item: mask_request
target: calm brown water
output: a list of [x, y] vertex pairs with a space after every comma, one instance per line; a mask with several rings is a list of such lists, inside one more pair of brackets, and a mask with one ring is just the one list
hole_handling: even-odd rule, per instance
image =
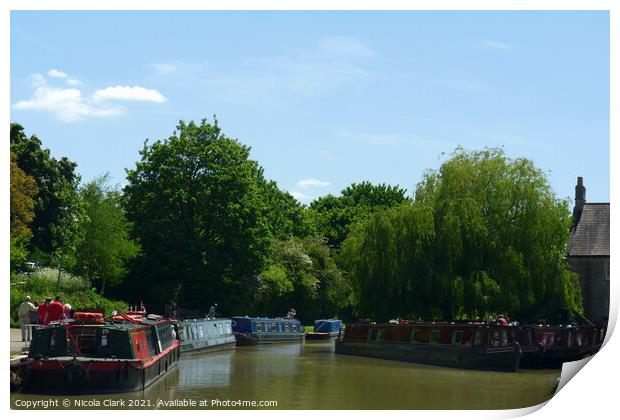
[[189, 356], [184, 354], [176, 368], [144, 391], [120, 394], [75, 396], [59, 396], [11, 394], [11, 408], [19, 408], [30, 402], [56, 401], [61, 409], [63, 401], [73, 409], [78, 402], [97, 409], [114, 408], [110, 405], [126, 405], [115, 408], [134, 409], [136, 404], [145, 408], [167, 408], [164, 404], [178, 404], [196, 404], [193, 409], [227, 409], [221, 404], [233, 404], [239, 401], [277, 401], [278, 409], [497, 409], [520, 408], [538, 404], [548, 400], [561, 370], [522, 370], [516, 373], [487, 372], [446, 368], [360, 357], [334, 354], [333, 341], [255, 346]]

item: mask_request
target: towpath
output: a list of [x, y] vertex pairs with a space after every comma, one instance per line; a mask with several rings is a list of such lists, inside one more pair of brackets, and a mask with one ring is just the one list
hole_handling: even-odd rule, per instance
[[11, 328], [10, 331], [10, 349], [11, 353], [16, 352], [21, 352], [26, 343], [22, 342], [21, 339], [21, 330], [19, 329]]

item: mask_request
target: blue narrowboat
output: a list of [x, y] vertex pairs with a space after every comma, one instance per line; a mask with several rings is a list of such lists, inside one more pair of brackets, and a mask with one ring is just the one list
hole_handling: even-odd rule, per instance
[[306, 339], [324, 339], [337, 338], [339, 335], [343, 327], [342, 321], [334, 319], [324, 319], [320, 320], [316, 320], [314, 323], [314, 331], [306, 334]]
[[299, 320], [294, 319], [278, 318], [240, 317], [232, 317], [232, 327], [236, 340], [237, 345], [243, 346], [254, 345], [265, 343], [275, 343], [287, 341], [300, 341], [304, 339], [303, 328]]

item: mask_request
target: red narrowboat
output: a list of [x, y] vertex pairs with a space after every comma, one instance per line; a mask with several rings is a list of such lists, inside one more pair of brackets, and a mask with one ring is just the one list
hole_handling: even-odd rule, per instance
[[539, 350], [538, 353], [524, 354], [523, 363], [523, 367], [559, 367], [565, 362], [569, 362], [579, 360], [595, 353], [600, 349], [604, 335], [601, 330], [592, 326], [562, 325], [545, 325], [539, 324], [525, 326], [524, 329], [529, 329]]
[[67, 322], [58, 322], [35, 329], [24, 374], [24, 391], [29, 392], [83, 394], [121, 392], [144, 389], [173, 368], [177, 363], [179, 356], [179, 344], [174, 327], [170, 320], [158, 315], [147, 315], [143, 312], [129, 312], [104, 319], [101, 313], [91, 313], [75, 312], [74, 319]]
[[514, 371], [518, 370], [522, 354], [519, 342], [521, 330], [518, 326], [489, 324], [472, 322], [457, 323], [453, 322], [400, 322], [398, 323], [379, 324], [371, 323], [359, 323], [347, 325], [343, 335], [337, 340], [335, 349], [336, 353], [381, 358], [459, 368], [501, 371]]

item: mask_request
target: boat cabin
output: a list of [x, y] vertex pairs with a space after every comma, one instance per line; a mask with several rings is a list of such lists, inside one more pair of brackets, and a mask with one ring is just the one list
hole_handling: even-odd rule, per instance
[[325, 319], [321, 320], [314, 320], [314, 332], [325, 333], [339, 333], [343, 326], [342, 320], [332, 319]]
[[238, 333], [255, 334], [265, 333], [276, 334], [281, 334], [300, 333], [304, 331], [299, 320], [294, 319], [276, 318], [264, 318], [236, 317], [232, 317], [232, 325], [233, 331]]

